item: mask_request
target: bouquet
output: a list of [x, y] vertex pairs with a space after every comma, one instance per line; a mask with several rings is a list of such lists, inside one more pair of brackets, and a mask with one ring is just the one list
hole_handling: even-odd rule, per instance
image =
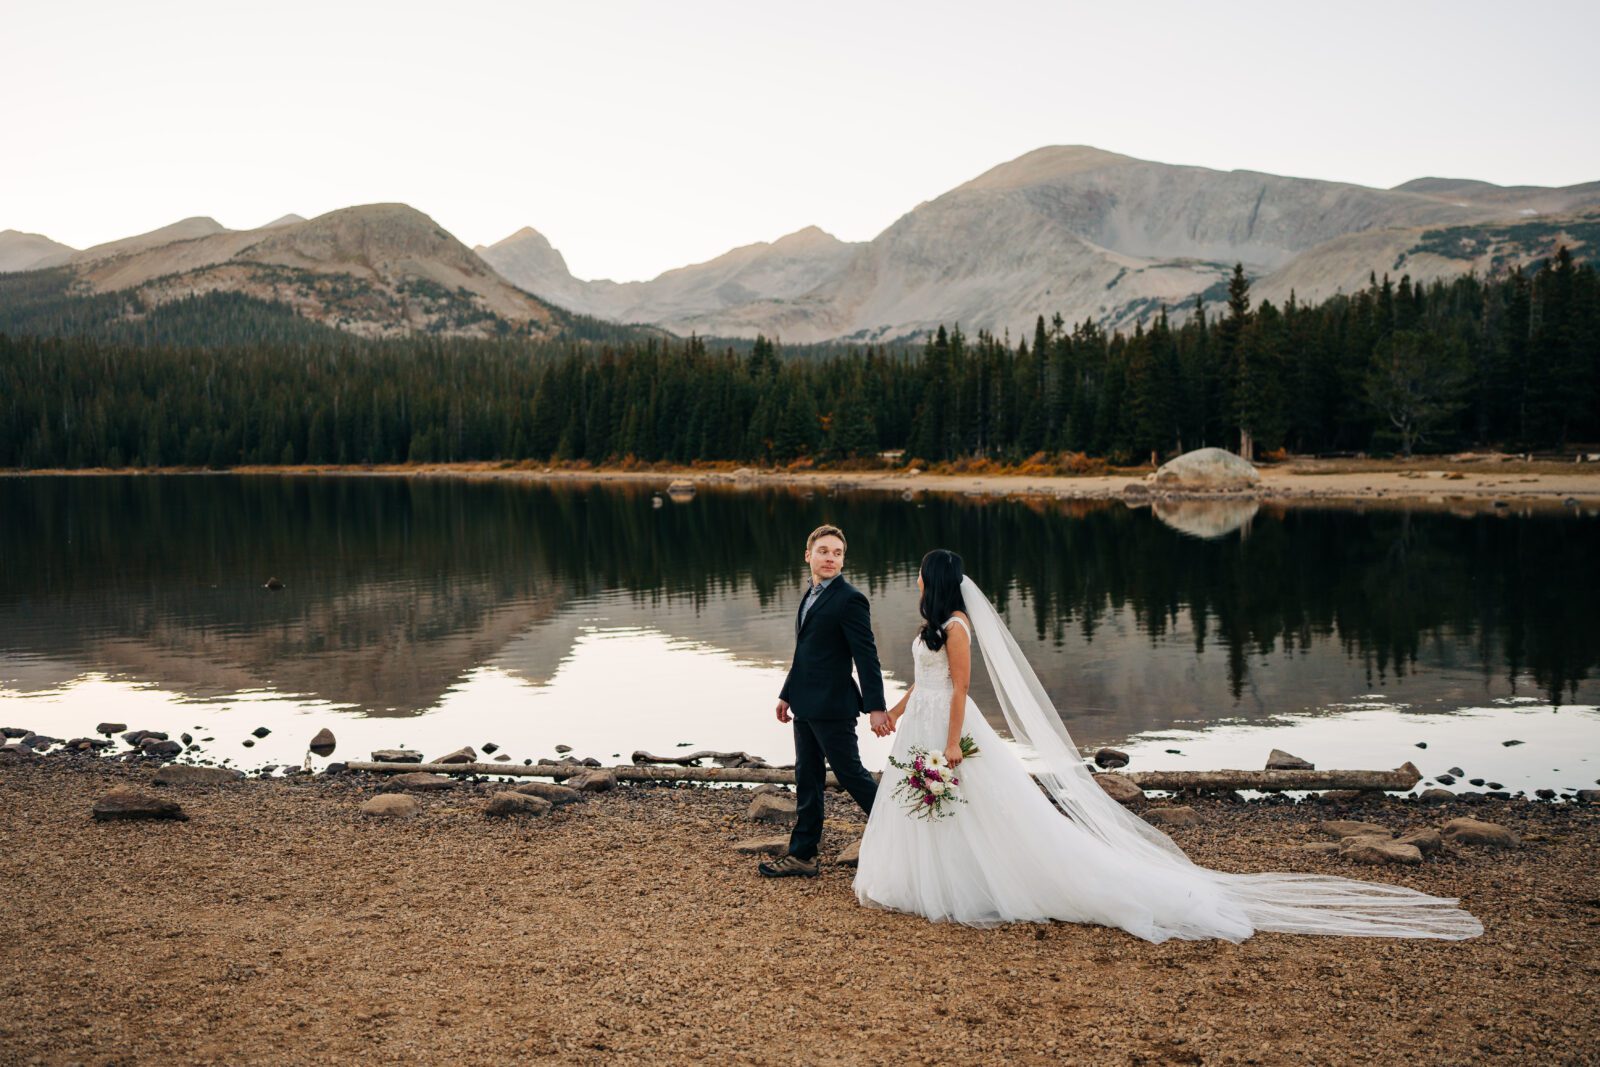
[[[907, 805], [911, 814], [926, 818], [941, 818], [951, 814], [955, 804], [967, 802], [955, 790], [961, 783], [960, 777], [941, 752], [931, 752], [919, 746], [909, 749], [909, 763], [889, 757], [890, 765], [904, 773], [903, 780], [894, 788], [894, 795]], [[974, 756], [980, 751], [971, 736], [963, 736], [959, 743], [964, 759]]]

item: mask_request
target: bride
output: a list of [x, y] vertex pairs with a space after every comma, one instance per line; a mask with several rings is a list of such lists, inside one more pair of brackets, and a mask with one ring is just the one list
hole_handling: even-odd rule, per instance
[[[979, 926], [1008, 922], [1061, 920], [1118, 927], [1146, 940], [1223, 938], [1238, 943], [1258, 931], [1317, 934], [1465, 939], [1483, 933], [1481, 923], [1450, 900], [1395, 886], [1330, 876], [1290, 873], [1236, 874], [1196, 866], [1166, 835], [1126, 810], [1094, 782], [1046, 693], [992, 606], [964, 573], [960, 555], [938, 548], [923, 559], [918, 579], [924, 623], [913, 643], [914, 683], [890, 713], [897, 736], [862, 840], [854, 888], [862, 904]], [[1032, 772], [987, 723], [967, 695], [974, 645], [979, 646], [1013, 738], [1038, 759]], [[908, 804], [907, 768], [918, 757], [960, 783], [949, 787], [961, 802]], [[963, 758], [964, 735], [977, 750]]]

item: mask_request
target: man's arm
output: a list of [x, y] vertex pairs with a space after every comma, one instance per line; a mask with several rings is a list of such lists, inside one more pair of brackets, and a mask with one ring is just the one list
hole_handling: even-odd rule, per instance
[[881, 670], [870, 620], [870, 607], [866, 596], [857, 591], [843, 612], [842, 629], [856, 667], [862, 691], [865, 710], [872, 712], [883, 712], [886, 708]]

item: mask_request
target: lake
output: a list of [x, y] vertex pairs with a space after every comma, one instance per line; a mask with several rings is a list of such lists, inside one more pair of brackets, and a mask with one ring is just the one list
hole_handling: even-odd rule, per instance
[[[63, 737], [89, 735], [101, 720], [206, 738], [201, 756], [243, 767], [302, 763], [308, 738], [328, 725], [340, 741], [334, 759], [364, 759], [374, 747], [413, 747], [432, 755], [492, 741], [519, 763], [571, 745], [575, 756], [627, 761], [634, 750], [743, 749], [779, 764], [792, 760], [792, 743], [771, 712], [792, 648], [805, 533], [826, 520], [848, 533], [847, 578], [868, 592], [889, 692], [899, 694], [910, 677], [917, 561], [930, 546], [954, 548], [1005, 617], [1086, 754], [1109, 743], [1132, 754], [1131, 769], [1259, 768], [1275, 746], [1325, 767], [1391, 768], [1411, 759], [1429, 777], [1454, 766], [1512, 790], [1590, 788], [1600, 777], [1600, 614], [1600, 519], [1591, 513], [1452, 512], [1436, 506], [1309, 507], [1002, 500], [860, 491], [704, 489], [679, 502], [647, 485], [371, 476], [177, 475], [0, 478], [0, 722]], [[863, 759], [878, 767], [888, 747], [862, 728]], [[975, 670], [974, 699], [993, 710], [987, 681]], [[256, 726], [273, 732], [245, 748]]]

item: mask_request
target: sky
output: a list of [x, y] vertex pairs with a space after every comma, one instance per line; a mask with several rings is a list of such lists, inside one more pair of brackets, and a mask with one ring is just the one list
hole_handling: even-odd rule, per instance
[[815, 224], [845, 240], [868, 240], [915, 206], [1027, 151], [1050, 144], [1085, 144], [1150, 160], [1392, 186], [1419, 176], [1470, 177], [1502, 184], [1562, 185], [1600, 180], [1600, 66], [1589, 60], [1600, 31], [1600, 4], [1567, 0], [1296, 3], [1102, 2], [701, 2], [340, 2], [0, 2], [0, 95], [7, 160], [0, 167], [0, 224], [82, 247], [205, 214], [234, 229], [364, 203], [402, 201], [426, 213], [467, 244], [492, 243], [528, 224], [546, 234], [579, 278], [638, 279]]

